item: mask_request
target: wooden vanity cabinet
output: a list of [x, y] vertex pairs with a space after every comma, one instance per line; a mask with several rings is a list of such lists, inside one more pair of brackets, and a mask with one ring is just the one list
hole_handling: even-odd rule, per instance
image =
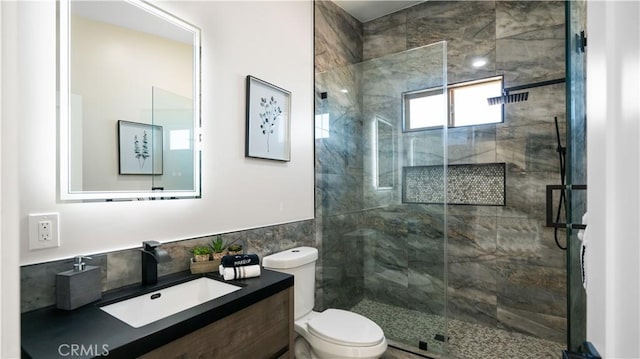
[[294, 331], [293, 327], [294, 311], [294, 305], [293, 286], [252, 305], [145, 354], [140, 358], [149, 359], [188, 358], [228, 358], [249, 359], [288, 358], [293, 359], [293, 347]]

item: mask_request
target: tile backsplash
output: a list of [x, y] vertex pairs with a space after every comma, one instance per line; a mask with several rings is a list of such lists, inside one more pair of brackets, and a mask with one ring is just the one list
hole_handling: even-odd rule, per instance
[[[269, 254], [297, 246], [316, 246], [314, 219], [254, 229], [221, 234], [222, 238], [228, 243], [234, 241], [243, 245], [245, 252], [258, 254], [261, 258]], [[49, 306], [55, 304], [55, 277], [57, 273], [72, 269], [72, 258], [69, 259], [23, 266], [20, 271], [21, 281], [21, 311], [25, 312]], [[128, 285], [141, 282], [141, 256], [138, 248], [91, 255], [92, 259], [84, 261], [89, 265], [99, 266], [102, 270], [102, 290], [106, 291]], [[213, 236], [202, 237], [166, 243], [162, 244], [162, 248], [168, 251], [173, 260], [158, 265], [158, 275], [161, 276], [188, 270], [191, 255], [189, 250], [195, 246], [209, 243]]]

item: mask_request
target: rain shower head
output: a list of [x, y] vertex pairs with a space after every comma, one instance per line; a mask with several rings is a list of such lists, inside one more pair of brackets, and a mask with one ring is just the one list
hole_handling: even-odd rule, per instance
[[528, 92], [523, 92], [514, 94], [510, 94], [505, 90], [502, 96], [492, 97], [487, 99], [489, 105], [497, 105], [510, 103], [514, 102], [518, 102], [527, 101], [528, 97]]
[[537, 87], [550, 85], [555, 84], [564, 83], [566, 79], [562, 78], [558, 79], [534, 83], [507, 88], [503, 89], [503, 94], [500, 96], [487, 98], [488, 103], [491, 107], [491, 105], [498, 105], [511, 103], [516, 102], [522, 102], [528, 100], [528, 92], [522, 92], [514, 94], [509, 93], [512, 91], [517, 91]]

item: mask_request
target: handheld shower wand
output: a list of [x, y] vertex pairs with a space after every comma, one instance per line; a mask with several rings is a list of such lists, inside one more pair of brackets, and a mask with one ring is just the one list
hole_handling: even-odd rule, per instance
[[[558, 119], [557, 117], [554, 117], [556, 133], [557, 137], [557, 151], [559, 155], [560, 171], [561, 186], [560, 195], [556, 217], [556, 223], [560, 222], [560, 217], [562, 212], [563, 204], [566, 210], [566, 193], [565, 186], [566, 164], [566, 147], [562, 146], [561, 142]], [[556, 245], [562, 250], [566, 250], [567, 246], [562, 246], [559, 241], [558, 236], [559, 227], [554, 227], [554, 237]]]

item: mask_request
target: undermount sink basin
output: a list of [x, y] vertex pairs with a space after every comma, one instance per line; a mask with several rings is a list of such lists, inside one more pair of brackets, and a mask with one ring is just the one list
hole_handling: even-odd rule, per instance
[[204, 277], [196, 279], [122, 301], [101, 307], [100, 309], [133, 327], [137, 328], [167, 317], [182, 311], [241, 289], [242, 287], [222, 282]]

